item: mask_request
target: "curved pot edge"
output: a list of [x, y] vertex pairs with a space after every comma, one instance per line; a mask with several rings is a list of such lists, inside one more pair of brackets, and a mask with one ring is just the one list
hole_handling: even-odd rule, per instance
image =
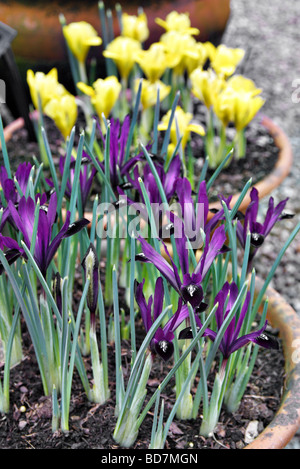
[[[293, 162], [293, 153], [291, 144], [285, 132], [270, 118], [266, 116], [263, 116], [261, 123], [269, 132], [272, 137], [273, 137], [275, 144], [279, 150], [278, 159], [274, 168], [271, 173], [266, 176], [265, 178], [254, 185], [257, 189], [259, 193], [259, 198], [261, 199], [268, 195], [281, 184], [288, 175], [290, 173]], [[251, 187], [242, 202], [239, 208], [240, 211], [244, 212], [249, 204], [250, 202], [250, 195]], [[232, 197], [231, 206], [232, 208], [240, 196], [240, 192]], [[210, 208], [220, 208], [221, 206], [218, 201], [210, 205]]]
[[[274, 328], [278, 328], [282, 342], [283, 351], [285, 359], [285, 369], [286, 373], [284, 386], [284, 390], [280, 406], [272, 421], [254, 441], [246, 446], [244, 449], [283, 449], [293, 437], [300, 426], [300, 357], [299, 353], [300, 335], [300, 318], [294, 310], [278, 292], [269, 286], [265, 296], [269, 298], [268, 319]], [[257, 277], [256, 284], [256, 292], [258, 293], [263, 285], [263, 281]]]
[[[12, 137], [13, 133], [20, 129], [24, 127], [25, 123], [23, 118], [21, 117], [17, 119], [8, 124], [3, 130], [5, 142], [8, 142]], [[0, 143], [0, 150], [2, 149], [1, 142]]]

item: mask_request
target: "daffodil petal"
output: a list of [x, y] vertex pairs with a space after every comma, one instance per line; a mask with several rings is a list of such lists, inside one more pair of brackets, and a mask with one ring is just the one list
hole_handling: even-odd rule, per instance
[[202, 136], [206, 135], [205, 134], [205, 130], [202, 125], [190, 123], [187, 128], [188, 131], [197, 133], [198, 134]]
[[77, 88], [85, 94], [92, 97], [95, 93], [94, 89], [90, 86], [87, 85], [83, 82], [78, 82], [76, 86], [77, 86]]

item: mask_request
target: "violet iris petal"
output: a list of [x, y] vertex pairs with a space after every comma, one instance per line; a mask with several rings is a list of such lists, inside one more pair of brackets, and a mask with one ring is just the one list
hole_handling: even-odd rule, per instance
[[[110, 119], [110, 158], [109, 162], [110, 182], [113, 189], [116, 193], [118, 187], [129, 177], [129, 173], [138, 162], [142, 159], [142, 155], [137, 155], [130, 158], [125, 163], [125, 157], [126, 149], [130, 127], [130, 116], [126, 115], [121, 127], [120, 121], [117, 119]], [[100, 125], [98, 127], [104, 147], [105, 145], [105, 138], [102, 133]], [[105, 166], [103, 162], [98, 163], [103, 171], [105, 173]]]
[[170, 201], [174, 194], [176, 189], [176, 183], [181, 174], [182, 166], [181, 160], [179, 155], [175, 155], [172, 160], [168, 168], [167, 172], [165, 171], [163, 166], [157, 164], [155, 165], [162, 182], [167, 201]]
[[[24, 255], [24, 251], [23, 249], [19, 247], [18, 243], [13, 239], [9, 237], [3, 236], [0, 232], [0, 249], [3, 251], [7, 261], [9, 265], [16, 261], [19, 257]], [[3, 265], [0, 262], [0, 275], [3, 273], [4, 269]]]
[[[82, 159], [81, 164], [81, 168], [79, 176], [79, 187], [81, 198], [81, 202], [83, 210], [85, 209], [92, 186], [94, 178], [97, 172], [96, 168], [93, 166], [89, 168], [91, 161], [89, 156], [85, 154]], [[74, 177], [75, 171], [75, 165], [76, 161], [74, 157], [71, 157], [70, 170], [70, 177], [67, 181], [65, 192], [65, 196], [70, 200], [71, 195]], [[60, 172], [63, 176], [66, 158], [67, 157], [60, 157], [59, 166]], [[54, 182], [50, 179], [46, 179], [47, 184], [52, 188], [54, 188]]]
[[[162, 235], [161, 219], [162, 221], [165, 210], [162, 204], [163, 202], [154, 176], [148, 163], [146, 163], [142, 170], [142, 175], [137, 167], [135, 167], [131, 176], [127, 175], [128, 180], [136, 191], [139, 197], [140, 215], [148, 222], [148, 213], [145, 204], [144, 196], [139, 183], [139, 178], [142, 177], [143, 181], [151, 206], [154, 218], [157, 224], [157, 231]], [[165, 171], [164, 166], [158, 163], [154, 163], [156, 170], [161, 181], [164, 192], [168, 203], [171, 201], [175, 193], [176, 183], [177, 180], [180, 176], [182, 165], [178, 154], [171, 160], [171, 162], [167, 172]], [[136, 204], [137, 202], [129, 198], [127, 200], [130, 205]], [[119, 194], [124, 194], [123, 188], [118, 188]], [[141, 156], [139, 160], [143, 160]]]
[[[2, 166], [0, 169], [0, 179], [1, 187], [3, 188], [4, 196], [7, 202], [10, 200], [14, 203], [17, 203], [21, 197], [18, 192], [13, 179], [8, 178], [8, 175], [5, 167]], [[15, 173], [15, 178], [18, 183], [22, 193], [25, 194], [26, 192], [28, 181], [32, 167], [31, 163], [24, 162], [19, 165]]]
[[[171, 268], [169, 263], [165, 260], [165, 258], [158, 253], [150, 244], [141, 237], [138, 238], [141, 244], [144, 258], [138, 257], [137, 260], [148, 262], [152, 262], [155, 266], [160, 272], [167, 280], [173, 288], [179, 292], [180, 286], [178, 283], [178, 277], [179, 279], [177, 268], [175, 271]], [[168, 249], [165, 247], [166, 251]]]
[[[169, 264], [163, 256], [159, 253], [146, 241], [140, 237], [138, 238], [141, 244], [144, 258], [138, 260], [152, 262], [155, 266], [171, 285], [181, 296], [185, 302], [190, 302], [194, 308], [198, 307], [201, 303], [203, 298], [203, 293], [201, 283], [210, 268], [213, 261], [220, 251], [226, 239], [225, 229], [223, 225], [216, 229], [210, 241], [207, 242], [202, 256], [194, 271], [190, 275], [188, 256], [189, 254], [186, 236], [185, 237], [183, 222], [174, 213], [169, 213], [170, 219], [175, 227], [175, 242], [183, 279], [181, 280], [178, 270], [171, 257], [166, 246], [162, 241], [163, 246], [170, 261]], [[181, 236], [176, 236], [176, 229], [178, 235], [180, 229]]]
[[[244, 320], [248, 310], [250, 299], [250, 292], [247, 292], [246, 297], [241, 310], [239, 318], [233, 317], [224, 334], [220, 344], [219, 349], [226, 360], [233, 353], [250, 342], [257, 344], [266, 348], [278, 348], [278, 343], [275, 338], [273, 338], [264, 332], [267, 326], [267, 320], [263, 327], [257, 331], [252, 332], [240, 337], [239, 336], [242, 326]], [[234, 281], [230, 284], [226, 282], [215, 298], [215, 302], [218, 306], [215, 315], [217, 327], [217, 331], [222, 327], [223, 323], [230, 312], [238, 295], [238, 289]], [[217, 332], [208, 328], [205, 331], [204, 335], [214, 341], [217, 336]], [[187, 330], [183, 330], [179, 338], [181, 339], [192, 336], [188, 328]], [[196, 316], [198, 327], [202, 327], [198, 317]]]
[[192, 190], [190, 182], [185, 178], [178, 178], [176, 182], [176, 192], [181, 209], [181, 214], [185, 224], [187, 237], [188, 236], [190, 240], [196, 231], [200, 233], [200, 228], [204, 228], [204, 220], [205, 216], [202, 217], [203, 211], [200, 215], [196, 220], [193, 197], [192, 196]]
[[135, 296], [137, 303], [139, 307], [142, 318], [146, 332], [148, 332], [152, 324], [152, 319], [151, 315], [153, 298], [151, 295], [147, 303], [143, 293], [143, 287], [145, 282], [145, 278], [141, 283], [137, 282], [135, 282]]
[[[224, 218], [224, 212], [223, 208], [216, 211], [209, 221], [208, 219], [209, 207], [209, 203], [206, 186], [206, 182], [202, 181], [199, 186], [197, 201], [195, 207], [191, 185], [188, 179], [184, 178], [178, 178], [176, 182], [176, 192], [180, 206], [181, 206], [182, 218], [184, 221], [186, 234], [189, 240], [197, 243], [196, 249], [200, 247], [203, 241], [201, 237], [200, 230], [202, 229], [205, 234], [212, 232], [220, 221]], [[231, 197], [227, 199], [222, 198], [229, 209]]]
[[250, 261], [252, 260], [259, 246], [263, 243], [265, 238], [270, 232], [277, 221], [281, 219], [282, 213], [286, 205], [288, 198], [278, 203], [278, 205], [274, 207], [274, 201], [273, 197], [270, 197], [267, 211], [264, 222], [262, 224], [257, 221], [258, 210], [259, 206], [259, 198], [257, 189], [253, 187], [250, 193], [250, 197], [251, 201], [246, 210], [243, 225], [240, 220], [237, 223], [237, 236], [242, 247], [245, 248], [246, 241], [248, 230], [251, 234], [252, 249], [251, 252]]
[[[8, 175], [5, 167], [2, 166], [0, 169], [0, 183], [3, 190], [4, 196], [7, 203], [10, 201], [16, 206], [21, 198], [21, 196], [16, 187], [14, 180], [8, 178]], [[26, 192], [29, 177], [32, 167], [31, 163], [24, 162], [18, 166], [18, 169], [16, 170], [15, 177], [20, 187], [22, 193], [25, 194]], [[14, 228], [16, 228], [11, 218], [10, 213], [8, 206], [5, 206], [3, 212], [0, 227], [0, 231], [2, 231], [5, 224], [8, 220]]]
[[[56, 193], [53, 193], [50, 198], [47, 212], [40, 206], [35, 246], [34, 257], [43, 275], [45, 276], [47, 269], [59, 246], [63, 238], [68, 237], [76, 233], [90, 222], [85, 219], [80, 220], [70, 225], [70, 212], [67, 212], [65, 223], [55, 238], [51, 241], [52, 230], [56, 215], [57, 201]], [[36, 205], [34, 200], [29, 197], [26, 199], [22, 196], [17, 210], [11, 200], [8, 204], [11, 216], [18, 230], [22, 232], [25, 244], [30, 249], [33, 232]], [[40, 199], [42, 203], [45, 199], [43, 196]]]
[[201, 303], [203, 299], [203, 290], [201, 286], [202, 277], [201, 274], [193, 274], [191, 275], [186, 273], [183, 277], [183, 283], [181, 287], [181, 293], [184, 300], [187, 304], [189, 302], [194, 309], [198, 307]]
[[[169, 360], [173, 354], [174, 350], [173, 342], [174, 338], [174, 332], [176, 329], [189, 315], [187, 306], [182, 306], [182, 300], [179, 299], [177, 311], [174, 314], [163, 327], [159, 327], [156, 331], [151, 341], [150, 346], [152, 353], [156, 353], [165, 361]], [[164, 296], [163, 283], [163, 279], [159, 276], [155, 284], [154, 299], [151, 295], [147, 303], [143, 293], [144, 279], [142, 283], [136, 282], [135, 295], [136, 300], [139, 306], [146, 332], [148, 332], [154, 322], [162, 312]]]
[[203, 278], [204, 278], [212, 264], [217, 255], [220, 253], [227, 238], [226, 236], [225, 229], [223, 224], [215, 229], [212, 236], [209, 241], [209, 234], [207, 234], [207, 241], [204, 248], [201, 258], [196, 267], [195, 272], [196, 273], [200, 272]]

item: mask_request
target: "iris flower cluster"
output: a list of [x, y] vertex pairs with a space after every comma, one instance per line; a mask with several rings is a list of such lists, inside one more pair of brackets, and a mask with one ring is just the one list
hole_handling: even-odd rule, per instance
[[[34, 258], [40, 270], [45, 278], [47, 270], [59, 247], [63, 239], [67, 238], [77, 233], [90, 222], [84, 218], [71, 223], [70, 217], [71, 213], [67, 210], [66, 219], [57, 234], [53, 236], [57, 215], [57, 195], [54, 191], [48, 198], [46, 193], [40, 194], [36, 194], [35, 198], [23, 196], [21, 197], [16, 188], [14, 181], [8, 178], [6, 170], [3, 166], [1, 169], [2, 181], [6, 206], [4, 209], [2, 219], [2, 228], [5, 223], [9, 223], [13, 230], [22, 234], [24, 242], [29, 250], [34, 242]], [[27, 257], [23, 248], [15, 239], [1, 234], [1, 249], [6, 249], [6, 257], [10, 264], [22, 256], [25, 260]], [[26, 191], [31, 167], [22, 164], [17, 171], [15, 177], [21, 190]]]
[[[190, 248], [187, 242], [187, 238], [183, 231], [181, 237], [175, 238], [175, 242], [179, 259], [179, 268], [174, 262], [165, 244], [161, 239], [165, 256], [158, 252], [143, 238], [139, 238], [143, 255], [136, 258], [141, 261], [152, 263], [173, 289], [179, 294], [180, 304], [186, 304], [181, 312], [179, 307], [173, 318], [172, 327], [172, 335], [176, 326], [189, 316], [187, 305], [190, 304], [194, 310], [196, 323], [199, 329], [203, 326], [199, 318], [199, 313], [205, 311], [208, 305], [204, 301], [202, 284], [212, 264], [221, 253], [226, 239], [225, 227], [221, 225], [215, 229], [209, 241], [205, 244], [202, 255], [195, 268], [190, 272], [189, 252]], [[249, 308], [250, 293], [248, 292], [238, 319], [234, 317], [228, 326], [219, 347], [223, 357], [227, 360], [232, 353], [251, 342], [266, 348], [278, 348], [278, 343], [264, 332], [267, 326], [267, 320], [262, 328], [254, 332], [240, 336], [242, 326]], [[226, 282], [215, 298], [217, 331], [206, 328], [204, 335], [214, 341], [223, 323], [237, 298], [238, 288], [234, 282], [230, 283]], [[140, 308], [143, 312], [142, 316], [147, 331], [152, 316], [151, 308], [145, 308], [145, 300], [141, 292], [143, 282], [139, 287], [136, 298]], [[176, 232], [176, 226], [184, 229], [182, 221], [176, 215], [169, 213]], [[192, 338], [192, 331], [190, 326], [179, 333], [179, 338]], [[164, 359], [170, 356], [156, 348], [156, 352]], [[158, 342], [161, 335], [161, 330], [153, 340]], [[163, 302], [163, 290], [159, 289], [161, 296]], [[277, 216], [277, 220], [281, 217], [279, 212]], [[157, 318], [157, 309], [154, 310]], [[157, 290], [154, 295], [158, 296]], [[168, 345], [169, 350], [173, 347]], [[166, 339], [166, 343], [171, 342]], [[169, 326], [166, 331], [169, 332]]]
[[[137, 16], [123, 14], [118, 5], [121, 35], [110, 41], [112, 34], [99, 36], [97, 31], [85, 22], [67, 24], [66, 19], [60, 17], [78, 97], [74, 97], [59, 83], [57, 71], [53, 69], [48, 74], [28, 72], [28, 83], [35, 108], [39, 110], [39, 143], [44, 143], [42, 161], [50, 170], [45, 178], [42, 165], [20, 164], [13, 177], [2, 134], [4, 166], [0, 167], [0, 284], [2, 288], [0, 319], [0, 338], [6, 348], [3, 386], [0, 378], [0, 411], [9, 411], [9, 371], [14, 339], [21, 318], [26, 323], [37, 359], [44, 391], [52, 400], [52, 429], [68, 432], [73, 373], [76, 368], [88, 400], [103, 405], [111, 396], [110, 384], [114, 383], [116, 427], [112, 438], [123, 447], [133, 446], [141, 425], [154, 405], [151, 448], [163, 448], [173, 418], [194, 419], [201, 415], [200, 433], [208, 437], [215, 429], [222, 405], [232, 410], [237, 409], [251, 375], [259, 347], [277, 349], [280, 343], [270, 329], [266, 316], [268, 303], [264, 296], [271, 278], [283, 254], [300, 229], [299, 224], [287, 240], [256, 298], [255, 259], [276, 223], [292, 216], [284, 212], [289, 199], [277, 203], [271, 195], [264, 218], [259, 206], [259, 194], [255, 186], [250, 189], [250, 203], [243, 214], [238, 207], [253, 182], [249, 180], [235, 204], [232, 196], [219, 195], [220, 209], [210, 209], [210, 189], [220, 170], [234, 158], [242, 157], [244, 149], [244, 129], [265, 102], [253, 82], [235, 73], [245, 54], [242, 50], [198, 42], [194, 37], [198, 32], [187, 15], [175, 12], [155, 22], [164, 29], [160, 40], [146, 49], [144, 43], [149, 34], [146, 15], [142, 12]], [[108, 76], [94, 81], [87, 76], [86, 62], [89, 48], [102, 45]], [[52, 118], [64, 137], [59, 160], [53, 158], [42, 121], [43, 114]], [[202, 139], [206, 155], [200, 175], [196, 175], [192, 141], [194, 133]], [[159, 360], [163, 376], [156, 390], [146, 399], [147, 385], [154, 362]], [[164, 425], [164, 391], [171, 378], [175, 380], [173, 406]], [[191, 106], [194, 100], [203, 101], [207, 119], [206, 128], [194, 121]], [[74, 149], [74, 141], [77, 105], [82, 107], [87, 122]], [[108, 17], [103, 4], [99, 2], [100, 20], [104, 31]], [[124, 370], [123, 338], [130, 342], [130, 353]], [[237, 132], [232, 143], [227, 141], [226, 126], [232, 124]], [[208, 166], [218, 169], [207, 182]], [[136, 229], [139, 223], [151, 228], [151, 233]], [[138, 221], [133, 230], [133, 210], [137, 207]], [[108, 204], [115, 213], [110, 224]], [[115, 363], [114, 375], [109, 364], [111, 357]], [[117, 216], [122, 209], [122, 228]]]

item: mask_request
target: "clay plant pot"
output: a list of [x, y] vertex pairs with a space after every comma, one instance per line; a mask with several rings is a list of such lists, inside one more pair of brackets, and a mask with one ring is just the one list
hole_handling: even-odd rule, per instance
[[[290, 173], [293, 162], [293, 155], [291, 143], [283, 130], [268, 117], [264, 116], [262, 119], [261, 123], [268, 131], [273, 139], [275, 144], [279, 150], [278, 159], [274, 168], [264, 179], [255, 184], [259, 194], [259, 198], [262, 199], [272, 193], [283, 181], [288, 175]], [[244, 213], [250, 202], [250, 195], [251, 187], [243, 200], [239, 208], [240, 211]], [[210, 209], [222, 208], [220, 202], [210, 203]], [[240, 193], [236, 193], [232, 198], [231, 207], [233, 207], [240, 195]]]
[[[300, 426], [300, 318], [294, 310], [277, 291], [270, 287], [266, 291], [266, 296], [269, 300], [268, 314], [267, 317], [271, 325], [279, 330], [279, 336], [282, 342], [283, 351], [285, 360], [285, 381], [281, 404], [275, 416], [271, 422], [257, 438], [251, 443], [247, 445], [244, 449], [283, 449], [293, 437]], [[256, 294], [257, 296], [263, 285], [263, 281], [257, 277], [256, 282]]]
[[[27, 62], [28, 68], [36, 64], [64, 64], [67, 60], [67, 55], [59, 17], [60, 12], [65, 16], [67, 23], [81, 21], [86, 21], [93, 25], [101, 37], [101, 26], [98, 9], [98, 0], [88, 0], [84, 2], [77, 0], [69, 0], [63, 3], [57, 0], [50, 2], [28, 0], [24, 1], [13, 0], [9, 2], [0, 0], [0, 15], [1, 21], [15, 29], [18, 34], [13, 43], [13, 50], [17, 61]], [[219, 43], [224, 32], [230, 15], [230, 0], [178, 0], [171, 2], [166, 0], [142, 3], [138, 0], [131, 0], [123, 3], [119, 2], [126, 13], [136, 15], [139, 7], [142, 6], [147, 16], [150, 36], [145, 44], [146, 48], [151, 43], [157, 40], [164, 31], [155, 21], [156, 17], [164, 18], [173, 10], [183, 13], [189, 13], [192, 25], [201, 30], [197, 40]], [[115, 9], [116, 2], [111, 0], [104, 0], [106, 10], [111, 9], [113, 16], [113, 24], [115, 36], [120, 34], [119, 26]], [[99, 50], [93, 51], [99, 59]]]
[[[3, 131], [5, 140], [5, 142], [7, 142], [11, 139], [13, 134], [20, 129], [22, 129], [24, 126], [24, 119], [21, 117], [13, 121], [5, 127]], [[0, 144], [0, 151], [1, 149], [1, 142]]]

